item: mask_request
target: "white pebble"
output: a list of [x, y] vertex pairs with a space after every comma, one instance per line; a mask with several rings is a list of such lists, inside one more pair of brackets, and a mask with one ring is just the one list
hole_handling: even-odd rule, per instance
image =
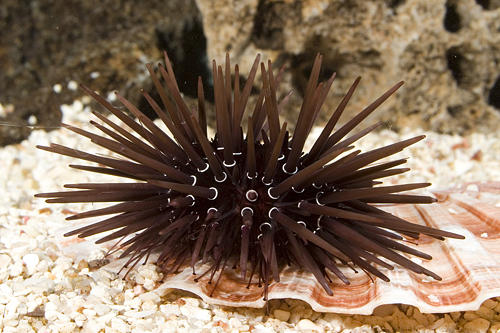
[[422, 259], [416, 257], [412, 257], [411, 260], [412, 261], [417, 264], [420, 265], [423, 263]]
[[138, 297], [136, 297], [130, 300], [126, 300], [124, 303], [124, 305], [128, 306], [133, 309], [139, 309], [141, 306], [142, 302], [140, 298]]
[[23, 262], [25, 263], [26, 267], [26, 272], [28, 276], [30, 276], [34, 274], [37, 270], [37, 266], [40, 261], [39, 256], [36, 254], [31, 253], [24, 256], [23, 257]]
[[12, 277], [16, 277], [21, 275], [23, 271], [23, 266], [21, 261], [17, 261], [12, 265], [10, 267], [10, 276]]
[[291, 313], [289, 311], [279, 310], [281, 309], [276, 309], [274, 312], [274, 314], [275, 318], [281, 321], [285, 321], [286, 323], [290, 317]]
[[163, 304], [161, 305], [160, 306], [160, 310], [166, 317], [173, 316], [171, 315], [177, 316], [181, 315], [181, 312], [178, 305], [174, 304]]
[[5, 308], [5, 310], [4, 319], [7, 320], [16, 319], [18, 316], [17, 309], [20, 304], [21, 304], [17, 298], [15, 298], [8, 302]]
[[68, 270], [71, 266], [72, 262], [72, 259], [67, 257], [59, 257], [55, 262], [57, 268], [64, 271]]
[[415, 308], [413, 312], [412, 316], [420, 325], [427, 326], [429, 323], [429, 321], [427, 317], [420, 312], [418, 308]]
[[95, 317], [97, 313], [97, 312], [91, 309], [83, 309], [82, 312], [86, 317]]
[[11, 257], [6, 254], [1, 254], [0, 257], [0, 267], [3, 268], [8, 267], [8, 266], [11, 262]]
[[57, 311], [58, 309], [58, 305], [54, 304], [56, 303], [51, 302], [47, 302], [45, 305], [45, 311]]
[[86, 95], [87, 96], [82, 96], [81, 100], [83, 104], [90, 104], [93, 100], [90, 96]]
[[68, 82], [67, 87], [69, 90], [76, 91], [78, 88], [78, 83], [75, 81], [72, 80]]
[[125, 316], [135, 318], [144, 318], [149, 316], [155, 313], [157, 311], [143, 311], [129, 310], [131, 311], [126, 311], [124, 314]]
[[97, 320], [88, 320], [84, 325], [84, 330], [91, 333], [97, 333], [103, 331], [105, 331], [104, 330], [106, 326], [104, 323], [96, 321]]
[[113, 312], [111, 312], [103, 316], [97, 317], [97, 319], [98, 321], [103, 323], [107, 325], [109, 325], [112, 319], [116, 317], [116, 314]]
[[240, 320], [236, 318], [230, 318], [229, 320], [229, 324], [231, 328], [238, 328], [242, 326], [242, 324]]
[[107, 98], [106, 96], [107, 101], [112, 102], [116, 101], [117, 97], [116, 96], [113, 92], [109, 92], [111, 93], [108, 93]]
[[58, 315], [58, 319], [63, 322], [68, 322], [70, 321], [70, 317], [69, 316], [62, 313], [59, 313]]
[[99, 297], [103, 297], [108, 294], [105, 288], [99, 285], [93, 285], [90, 294]]
[[489, 321], [486, 320], [482, 318], [478, 318], [465, 324], [464, 326], [463, 333], [485, 333], [487, 332], [490, 325]]
[[500, 303], [491, 299], [487, 299], [487, 300], [483, 302], [482, 307], [485, 307], [489, 309], [493, 309]]
[[93, 308], [97, 315], [102, 316], [108, 313], [111, 309], [110, 307], [104, 304], [96, 304]]
[[85, 320], [87, 319], [86, 316], [79, 312], [75, 311], [74, 311], [70, 313], [70, 318], [74, 320], [76, 323], [81, 322], [82, 324], [81, 324], [77, 326], [82, 326], [82, 325]]
[[59, 107], [61, 112], [63, 115], [63, 121], [68, 121], [73, 114], [74, 113], [70, 105], [69, 105], [64, 104]]
[[440, 318], [429, 326], [426, 328], [432, 329], [436, 329], [440, 327], [444, 324], [445, 320], [444, 318]]
[[0, 284], [0, 291], [4, 296], [5, 298], [9, 299], [13, 297], [13, 292], [12, 288], [5, 284]]
[[299, 320], [300, 322], [301, 314], [295, 311], [293, 313], [292, 311], [289, 322], [293, 324], [298, 324]]
[[77, 112], [82, 112], [83, 110], [83, 103], [79, 100], [75, 100], [72, 105], [73, 110], [75, 110]]
[[153, 290], [155, 288], [156, 284], [156, 282], [152, 280], [147, 279], [144, 283], [143, 285], [146, 290]]
[[495, 313], [493, 310], [484, 306], [481, 306], [476, 312], [476, 314], [483, 318], [488, 320], [492, 320]]
[[[87, 260], [89, 262], [93, 260], [99, 260], [104, 258], [105, 256], [105, 251], [104, 251], [101, 249], [95, 249], [91, 251]], [[101, 274], [104, 273], [100, 271], [99, 273]], [[106, 271], [105, 269], [104, 271]]]
[[55, 310], [47, 310], [46, 308], [45, 313], [45, 318], [49, 321], [54, 321], [58, 318], [58, 314], [60, 314]]
[[192, 318], [194, 318], [200, 320], [204, 322], [209, 322], [211, 319], [212, 313], [208, 310], [202, 309], [195, 307], [191, 305], [185, 305], [180, 308], [181, 313], [187, 317]]
[[29, 287], [32, 291], [33, 293], [37, 293], [50, 292], [53, 290], [55, 283], [54, 281], [46, 277], [42, 277], [40, 278], [32, 278], [26, 279], [24, 284]]
[[477, 314], [471, 311], [466, 311], [468, 312], [465, 312], [463, 316], [464, 318], [465, 319], [469, 321], [474, 321], [472, 320], [477, 319], [481, 317]]
[[111, 319], [111, 328], [121, 333], [125, 333], [130, 331], [130, 326], [122, 320], [116, 317]]
[[338, 332], [336, 331], [341, 331], [342, 327], [342, 323], [343, 321], [341, 317], [337, 314], [333, 313], [328, 313], [323, 316], [323, 320], [329, 323], [332, 327], [333, 331]]
[[73, 322], [59, 322], [54, 325], [56, 331], [63, 332], [72, 332], [75, 330], [76, 326], [77, 325]]
[[35, 271], [43, 273], [45, 272], [49, 269], [49, 265], [47, 261], [45, 260], [41, 260], [37, 266]]
[[141, 305], [143, 311], [151, 311], [156, 312], [158, 309], [158, 305], [154, 302], [150, 300], [143, 302], [142, 307]]
[[156, 271], [157, 267], [151, 264], [149, 264], [140, 267], [138, 272], [140, 276], [145, 277], [143, 278], [150, 279], [156, 281], [159, 279], [159, 275]]
[[30, 115], [30, 117], [28, 119], [28, 124], [31, 126], [33, 126], [37, 124], [38, 122], [38, 120], [36, 116], [34, 115]]
[[297, 324], [296, 328], [299, 330], [312, 330], [316, 331], [320, 333], [324, 332], [324, 329], [321, 327], [312, 322], [311, 320], [307, 319], [303, 319]]
[[3, 329], [3, 333], [18, 333], [19, 331], [20, 330], [16, 327], [8, 325], [6, 325]]
[[183, 297], [182, 300], [186, 302], [187, 305], [190, 305], [196, 307], [200, 307], [200, 303], [201, 304], [199, 300], [191, 297]]
[[[478, 186], [475, 184], [469, 184], [466, 188], [467, 192], [468, 191], [478, 192], [479, 190]], [[462, 162], [461, 164], [463, 164]]]
[[48, 295], [48, 300], [52, 303], [57, 305], [55, 306], [59, 306], [60, 305], [60, 301], [59, 296], [55, 294]]
[[62, 91], [62, 85], [60, 84], [55, 84], [53, 87], [53, 91], [58, 94]]
[[265, 326], [261, 324], [257, 324], [259, 325], [255, 325], [253, 331], [252, 329], [252, 333], [272, 333], [277, 332], [272, 328], [270, 328]]

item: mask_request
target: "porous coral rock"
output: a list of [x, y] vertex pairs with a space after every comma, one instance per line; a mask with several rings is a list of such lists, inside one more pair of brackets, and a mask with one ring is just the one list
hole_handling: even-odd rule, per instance
[[378, 89], [402, 78], [407, 83], [394, 99], [388, 102], [379, 116], [388, 126], [396, 129], [406, 126], [441, 132], [497, 131], [500, 127], [500, 87], [494, 88], [495, 84], [500, 86], [500, 6], [499, 2], [463, 0], [366, 1], [362, 0], [342, 1], [309, 0], [305, 1], [268, 1], [244, 0], [235, 2], [226, 0], [196, 0], [203, 17], [204, 31], [207, 38], [207, 52], [209, 59], [215, 58], [221, 60], [226, 52], [231, 52], [235, 63], [250, 64], [257, 51], [281, 64], [287, 64], [294, 73], [284, 79], [284, 90], [293, 87], [298, 95], [302, 94], [315, 53], [322, 52], [326, 72], [338, 72], [333, 91], [326, 104], [334, 107], [355, 77], [363, 75], [362, 91], [351, 103], [350, 111], [354, 113], [380, 93]]

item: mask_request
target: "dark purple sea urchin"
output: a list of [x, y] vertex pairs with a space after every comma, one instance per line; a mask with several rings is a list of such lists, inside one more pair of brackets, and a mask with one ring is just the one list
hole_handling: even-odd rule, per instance
[[168, 275], [175, 272], [186, 262], [193, 266], [199, 261], [212, 263], [210, 269], [200, 274], [198, 278], [208, 275], [217, 288], [216, 273], [230, 267], [240, 270], [242, 279], [257, 277], [264, 287], [263, 295], [266, 300], [270, 281], [279, 281], [281, 268], [285, 265], [295, 265], [312, 272], [327, 293], [333, 295], [329, 285], [332, 273], [347, 284], [350, 283], [336, 265], [352, 262], [363, 270], [384, 280], [390, 281], [374, 264], [393, 269], [381, 256], [416, 273], [421, 273], [439, 280], [439, 276], [410, 260], [401, 252], [427, 259], [432, 257], [398, 242], [424, 234], [440, 239], [445, 237], [464, 238], [459, 235], [411, 223], [381, 210], [372, 204], [431, 203], [435, 201], [432, 197], [396, 193], [427, 187], [429, 183], [382, 186], [380, 179], [406, 172], [410, 169], [400, 167], [407, 159], [378, 162], [425, 138], [420, 136], [362, 153], [358, 150], [352, 151], [352, 144], [378, 127], [378, 123], [347, 137], [350, 132], [401, 86], [401, 81], [332, 134], [333, 129], [361, 79], [355, 81], [333, 114], [309, 152], [303, 153], [304, 144], [333, 82], [334, 75], [325, 83], [317, 84], [322, 57], [318, 54], [313, 66], [293, 137], [287, 130], [287, 123], [280, 124], [279, 115], [285, 106], [290, 93], [279, 102], [276, 93], [283, 74], [283, 68], [274, 77], [270, 60], [267, 67], [261, 62], [262, 88], [245, 131], [241, 126], [260, 60], [258, 55], [242, 90], [239, 85], [239, 68], [235, 66], [234, 83], [232, 87], [229, 56], [223, 68], [213, 63], [213, 76], [217, 134], [208, 140], [203, 89], [199, 80], [198, 115], [194, 115], [183, 101], [168, 58], [165, 53], [166, 68], [158, 66], [167, 87], [165, 89], [150, 65], [147, 66], [163, 104], [159, 105], [144, 91], [144, 96], [171, 133], [171, 138], [121, 95], [116, 95], [137, 120], [132, 119], [83, 84], [81, 88], [130, 128], [126, 131], [99, 113], [93, 112], [107, 127], [90, 121], [107, 136], [102, 136], [68, 125], [63, 126], [112, 152], [114, 156], [104, 157], [55, 144], [37, 148], [100, 164], [96, 166], [70, 165], [74, 168], [131, 179], [129, 183], [103, 183], [69, 184], [64, 187], [79, 190], [38, 194], [51, 203], [99, 202], [119, 202], [109, 207], [93, 210], [70, 216], [68, 220], [110, 215], [101, 221], [67, 233], [81, 237], [112, 231], [97, 242], [119, 239], [116, 248], [125, 249], [121, 257], [130, 256], [125, 267], [131, 268], [138, 263], [146, 261], [154, 250], [159, 252], [158, 265]]

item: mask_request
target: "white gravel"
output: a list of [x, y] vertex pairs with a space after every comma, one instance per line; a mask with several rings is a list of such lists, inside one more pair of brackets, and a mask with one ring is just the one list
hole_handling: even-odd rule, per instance
[[[55, 142], [86, 151], [100, 151], [85, 139], [64, 129], [47, 133], [42, 130], [34, 131], [27, 141], [0, 149], [0, 256], [0, 332], [266, 332], [455, 332], [500, 332], [500, 298], [487, 300], [477, 311], [442, 314], [422, 314], [414, 307], [403, 305], [388, 305], [377, 308], [372, 316], [355, 315], [351, 316], [328, 313], [316, 313], [305, 303], [294, 300], [270, 301], [270, 317], [262, 309], [226, 308], [210, 305], [191, 295], [167, 289], [160, 292], [154, 287], [161, 278], [154, 265], [141, 266], [138, 272], [133, 272], [128, 280], [123, 280], [109, 270], [92, 268], [95, 260], [103, 256], [102, 251], [92, 252], [89, 257], [78, 261], [75, 254], [63, 254], [56, 244], [56, 230], [68, 227], [64, 219], [70, 214], [88, 209], [91, 205], [78, 204], [66, 205], [48, 205], [42, 200], [33, 198], [34, 193], [60, 190], [63, 183], [98, 181], [106, 177], [69, 169], [67, 165], [78, 161], [35, 149], [35, 145], [45, 145]], [[478, 133], [465, 137], [426, 133], [428, 138], [403, 152], [400, 156], [410, 158], [407, 164], [413, 170], [400, 178], [406, 181], [432, 181], [435, 187], [446, 187], [472, 180], [500, 180], [500, 141], [498, 137]], [[370, 134], [355, 146], [365, 150], [420, 134], [406, 130], [399, 134], [385, 130], [377, 134]], [[88, 128], [88, 122], [91, 117], [85, 101], [62, 107], [65, 122]]]

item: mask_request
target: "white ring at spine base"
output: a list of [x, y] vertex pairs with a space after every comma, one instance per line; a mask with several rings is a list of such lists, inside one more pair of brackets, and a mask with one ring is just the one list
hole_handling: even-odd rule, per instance
[[297, 224], [303, 225], [302, 226], [307, 228], [307, 226], [305, 222], [303, 221], [297, 221]]
[[259, 229], [262, 233], [262, 228], [264, 225], [268, 225], [270, 227], [270, 231], [272, 229], [272, 225], [270, 223], [266, 222], [262, 223], [259, 227]]
[[197, 219], [192, 222], [194, 222], [199, 220], [200, 217], [197, 213], [196, 218]]
[[323, 217], [323, 215], [320, 215], [317, 220], [317, 227], [320, 228], [321, 228], [320, 222]]
[[194, 179], [192, 184], [190, 185], [193, 186], [195, 185], [197, 181], [197, 177], [195, 175], [191, 175], [192, 178]]
[[291, 186], [293, 187], [291, 187], [294, 192], [297, 193], [303, 193], [305, 189], [303, 187], [303, 189], [299, 191], [300, 190], [295, 189], [295, 187]]
[[202, 170], [201, 171], [198, 167], [197, 170], [198, 172], [202, 173], [208, 170], [209, 169], [209, 165], [208, 163], [204, 163], [206, 164], [204, 169]]
[[242, 152], [235, 152], [234, 151], [233, 156], [238, 156], [242, 155]]
[[248, 179], [253, 179], [257, 177], [258, 175], [258, 174], [256, 171], [253, 177], [249, 175], [249, 172], [247, 171], [246, 175]]
[[[258, 197], [258, 192], [252, 189], [250, 190], [248, 190], [245, 195], [246, 199], [251, 202], [253, 202], [257, 201]], [[257, 198], [253, 199], [250, 199], [248, 196], [248, 192], [249, 192], [251, 191], [256, 194]]]
[[190, 207], [194, 206], [196, 200], [194, 196], [193, 195], [189, 195], [185, 197], [190, 198], [192, 198], [193, 201], [191, 205], [189, 205]]
[[215, 190], [215, 194], [213, 198], [207, 198], [210, 200], [215, 200], [217, 198], [218, 194], [218, 190], [214, 187], [210, 187], [209, 189], [211, 189]]
[[264, 235], [260, 234], [259, 234], [257, 238], [259, 241], [260, 239], [260, 238]]
[[240, 212], [240, 213], [243, 218], [243, 212], [248, 209], [249, 210], [250, 210], [253, 217], [254, 213], [254, 212], [252, 208], [250, 207], [244, 207]]
[[223, 171], [224, 178], [222, 180], [218, 180], [216, 176], [214, 176], [215, 181], [219, 183], [220, 183], [224, 182], [227, 178], [227, 174], [224, 172]]
[[226, 167], [232, 167], [236, 165], [236, 161], [234, 159], [233, 162], [231, 165], [226, 164], [226, 161], [223, 161], [223, 165]]
[[271, 199], [275, 200], [279, 198], [280, 197], [279, 195], [275, 197], [272, 195], [271, 195], [270, 191], [275, 187], [270, 187], [268, 190], [268, 195]]
[[321, 187], [324, 185], [317, 185], [314, 183], [312, 183], [312, 186], [317, 189], [323, 188]]
[[285, 155], [283, 154], [281, 154], [278, 159], [278, 161], [280, 161], [284, 159], [285, 157]]
[[268, 183], [267, 184], [264, 180], [265, 176], [263, 176], [262, 179], [261, 178], [263, 184], [267, 186], [272, 184], [272, 181]]
[[321, 203], [319, 201], [319, 195], [324, 194], [324, 192], [320, 191], [318, 193], [317, 191], [316, 197], [315, 199], [317, 204], [321, 206], [322, 206], [326, 205]]
[[272, 211], [274, 210], [278, 210], [279, 213], [279, 211], [277, 207], [273, 207], [269, 210], [268, 215], [268, 217], [272, 219], [274, 219], [271, 215]]
[[217, 214], [218, 210], [218, 209], [214, 207], [210, 207], [207, 211], [208, 214], [211, 210], [212, 210], [216, 212]]
[[292, 172], [288, 172], [285, 168], [287, 163], [285, 163], [284, 165], [283, 163], [282, 170], [287, 174], [292, 175], [297, 173], [298, 172], [298, 168], [296, 165], [295, 171]]

